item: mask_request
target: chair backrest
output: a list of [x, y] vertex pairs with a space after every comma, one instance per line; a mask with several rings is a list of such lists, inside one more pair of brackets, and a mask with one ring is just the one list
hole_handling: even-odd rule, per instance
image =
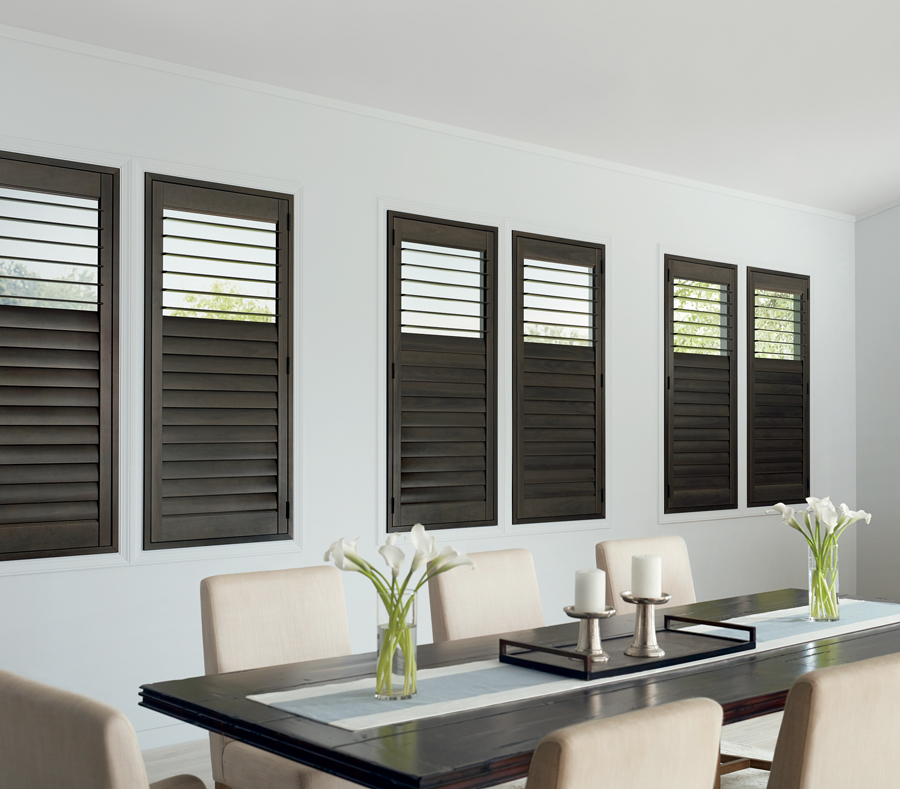
[[0, 786], [4, 789], [32, 789], [58, 787], [68, 789], [147, 789], [148, 781], [136, 735], [127, 717], [118, 710], [90, 698], [42, 684], [8, 672], [0, 671]]
[[846, 789], [850, 787], [877, 787], [894, 785], [897, 769], [890, 755], [897, 746], [897, 738], [900, 731], [900, 653], [849, 664], [821, 669], [809, 673], [796, 680], [789, 694], [773, 760], [769, 789]]
[[686, 543], [680, 536], [665, 536], [660, 537], [604, 541], [596, 545], [596, 566], [607, 573], [607, 605], [616, 608], [618, 613], [632, 613], [636, 606], [626, 603], [619, 594], [630, 589], [632, 556], [642, 554], [659, 555], [662, 561], [662, 591], [672, 595], [669, 607], [697, 602]]
[[434, 642], [439, 642], [512, 631], [543, 627], [544, 623], [536, 574], [531, 553], [523, 548], [469, 554], [475, 564], [475, 569], [457, 568], [432, 578], [428, 582]]
[[591, 787], [617, 787], [621, 789], [640, 789], [656, 787], [677, 787], [681, 789], [710, 789], [715, 782], [723, 715], [721, 706], [709, 699], [697, 698], [672, 703], [563, 728], [542, 739], [534, 752], [525, 789], [587, 789]]
[[339, 570], [330, 566], [222, 575], [206, 578], [201, 583], [201, 607], [205, 668], [207, 675], [350, 654], [351, 648], [343, 588]]

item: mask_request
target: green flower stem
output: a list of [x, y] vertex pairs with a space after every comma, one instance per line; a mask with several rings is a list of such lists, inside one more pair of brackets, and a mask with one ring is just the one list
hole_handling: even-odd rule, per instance
[[402, 655], [404, 665], [403, 696], [415, 694], [417, 688], [415, 642], [412, 631], [408, 624], [409, 611], [414, 601], [414, 594], [407, 595], [405, 601], [403, 597], [404, 585], [398, 587], [395, 582], [391, 590], [392, 594], [381, 598], [388, 616], [388, 622], [382, 626], [382, 642], [377, 661], [376, 678], [376, 694], [389, 697], [393, 691], [393, 662], [398, 648]]
[[810, 616], [814, 619], [839, 619], [839, 605], [836, 586], [837, 580], [837, 540], [843, 530], [822, 534], [818, 523], [811, 539], [805, 534], [815, 564], [810, 581]]

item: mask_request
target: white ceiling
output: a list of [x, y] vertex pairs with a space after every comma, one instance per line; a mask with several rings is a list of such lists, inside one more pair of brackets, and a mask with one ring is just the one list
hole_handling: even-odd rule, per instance
[[0, 23], [467, 128], [844, 213], [858, 214], [900, 197], [900, 4], [895, 0], [395, 0], [152, 0], [0, 0]]

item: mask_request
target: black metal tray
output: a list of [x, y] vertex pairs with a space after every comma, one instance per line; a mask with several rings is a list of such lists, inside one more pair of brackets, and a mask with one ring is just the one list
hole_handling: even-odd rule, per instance
[[[756, 628], [751, 626], [710, 621], [671, 615], [665, 615], [663, 629], [657, 630], [657, 641], [666, 654], [659, 658], [638, 658], [625, 655], [625, 650], [632, 642], [633, 634], [603, 638], [602, 647], [610, 658], [604, 662], [598, 662], [589, 655], [576, 653], [574, 640], [550, 645], [527, 643], [500, 639], [499, 658], [501, 662], [577, 679], [590, 680], [634, 673], [752, 650], [756, 648]], [[731, 630], [746, 634], [747, 640], [720, 635], [693, 632], [672, 626], [675, 622], [713, 627], [717, 630]]]

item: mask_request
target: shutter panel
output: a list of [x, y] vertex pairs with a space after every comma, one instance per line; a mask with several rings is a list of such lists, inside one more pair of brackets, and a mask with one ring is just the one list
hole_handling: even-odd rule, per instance
[[514, 523], [544, 522], [604, 517], [604, 454], [603, 344], [603, 246], [537, 236], [514, 233], [515, 284], [514, 427]]
[[748, 340], [748, 506], [768, 506], [779, 502], [794, 503], [802, 502], [810, 495], [809, 384], [809, 277], [749, 268], [748, 273], [748, 307], [752, 322]]
[[737, 399], [735, 298], [736, 266], [705, 261], [666, 256], [666, 347], [667, 363], [666, 394], [666, 455], [665, 472], [666, 498], [665, 513], [737, 508]]
[[406, 531], [417, 522], [443, 528], [496, 524], [496, 320], [495, 316], [496, 230], [388, 213], [389, 235], [389, 370], [389, 530]]
[[3, 154], [0, 158], [0, 559], [18, 559], [115, 551], [117, 547], [115, 474], [117, 461], [115, 347], [118, 170]]
[[150, 215], [148, 283], [148, 380], [146, 512], [145, 549], [289, 538], [288, 504], [290, 480], [288, 346], [290, 339], [288, 198], [179, 181], [174, 183], [152, 175], [148, 180]]

